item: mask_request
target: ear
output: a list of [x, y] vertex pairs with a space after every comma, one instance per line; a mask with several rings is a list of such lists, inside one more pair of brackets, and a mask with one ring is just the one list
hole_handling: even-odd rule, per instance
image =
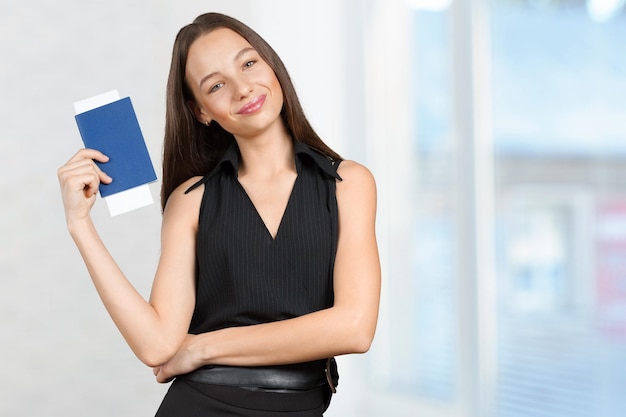
[[188, 108], [194, 116], [199, 122], [208, 126], [211, 122], [212, 120], [211, 119], [202, 109], [196, 102], [192, 100], [187, 100], [186, 104]]

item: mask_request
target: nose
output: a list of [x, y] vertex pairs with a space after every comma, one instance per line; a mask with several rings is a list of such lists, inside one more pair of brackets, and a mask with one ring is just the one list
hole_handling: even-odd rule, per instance
[[250, 96], [253, 90], [252, 85], [252, 84], [244, 79], [240, 80], [238, 80], [235, 87], [235, 93], [236, 97], [238, 100], [242, 100]]

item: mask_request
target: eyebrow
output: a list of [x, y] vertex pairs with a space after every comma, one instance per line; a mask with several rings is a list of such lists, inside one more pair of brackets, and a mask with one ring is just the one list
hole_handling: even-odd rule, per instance
[[[255, 49], [251, 47], [245, 47], [237, 53], [233, 59], [233, 63], [239, 60], [242, 56], [251, 51], [254, 51]], [[201, 88], [204, 82], [211, 78], [219, 73], [218, 70], [207, 75], [201, 79], [198, 85], [198, 88]]]

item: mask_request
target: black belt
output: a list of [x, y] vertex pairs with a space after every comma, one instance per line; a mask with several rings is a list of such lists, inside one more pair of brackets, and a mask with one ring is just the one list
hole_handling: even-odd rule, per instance
[[214, 365], [206, 366], [179, 377], [192, 381], [210, 384], [276, 390], [307, 390], [329, 384], [333, 393], [338, 382], [338, 376], [334, 358], [326, 360], [287, 365], [251, 367], [245, 367]]

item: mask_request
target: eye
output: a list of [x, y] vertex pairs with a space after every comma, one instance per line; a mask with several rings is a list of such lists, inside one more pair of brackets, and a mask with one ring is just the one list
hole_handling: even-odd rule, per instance
[[215, 92], [221, 88], [224, 84], [220, 82], [214, 85], [209, 89], [209, 93], [211, 93]]
[[251, 61], [247, 61], [244, 65], [244, 68], [249, 68], [253, 66], [256, 62], [256, 60], [249, 60]]

